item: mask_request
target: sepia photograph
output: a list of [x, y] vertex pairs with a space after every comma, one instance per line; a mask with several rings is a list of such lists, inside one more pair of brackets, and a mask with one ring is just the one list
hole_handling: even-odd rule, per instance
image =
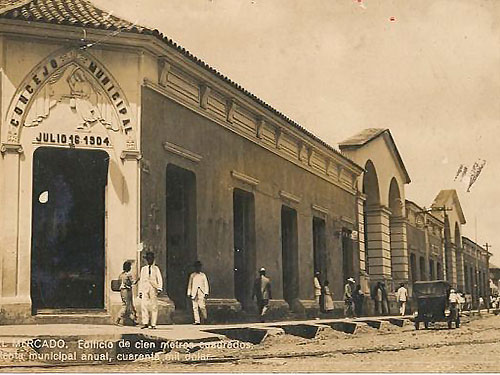
[[491, 0], [0, 0], [0, 373], [500, 373], [500, 200], [500, 65], [500, 2]]

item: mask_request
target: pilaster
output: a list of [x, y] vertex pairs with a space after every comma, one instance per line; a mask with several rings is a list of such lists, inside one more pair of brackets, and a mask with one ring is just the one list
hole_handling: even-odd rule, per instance
[[391, 256], [391, 268], [394, 285], [402, 282], [407, 283], [409, 278], [408, 253], [407, 246], [406, 221], [404, 217], [400, 216], [401, 217], [391, 217], [390, 222], [390, 234]]
[[20, 272], [20, 267], [28, 267], [19, 251], [19, 188], [20, 161], [23, 156], [23, 150], [20, 144], [14, 142], [2, 144], [0, 149], [1, 153], [2, 175], [0, 179], [0, 205], [1, 209], [0, 220], [0, 303], [3, 311], [4, 319], [9, 320], [24, 319], [31, 314], [31, 303], [29, 293], [29, 279], [26, 285], [26, 277], [29, 277], [29, 272]]
[[458, 290], [463, 291], [465, 290], [465, 283], [464, 266], [464, 262], [463, 251], [461, 248], [457, 248], [456, 251], [456, 268], [457, 282], [457, 286]]
[[366, 211], [367, 242], [365, 245], [365, 251], [368, 257], [370, 281], [389, 281], [392, 279], [391, 270], [391, 260], [390, 237], [389, 224], [390, 210], [383, 206], [367, 206]]

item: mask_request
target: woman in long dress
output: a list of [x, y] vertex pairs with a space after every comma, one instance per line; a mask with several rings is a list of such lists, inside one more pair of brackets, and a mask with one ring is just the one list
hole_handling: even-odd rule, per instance
[[324, 286], [324, 309], [326, 313], [329, 313], [333, 311], [334, 307], [332, 294], [329, 288], [329, 281], [325, 279]]

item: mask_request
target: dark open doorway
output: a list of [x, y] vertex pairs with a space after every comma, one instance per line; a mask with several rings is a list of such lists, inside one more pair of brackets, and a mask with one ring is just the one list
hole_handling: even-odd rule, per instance
[[196, 177], [194, 173], [185, 169], [169, 164], [166, 170], [166, 211], [167, 255], [167, 292], [169, 296], [174, 302], [177, 309], [185, 309], [187, 305], [186, 291], [189, 274], [192, 270], [192, 266], [197, 256], [197, 221], [196, 198]]
[[252, 290], [255, 270], [256, 266], [255, 253], [255, 231], [254, 208], [254, 197], [252, 193], [246, 192], [235, 188], [233, 195], [234, 234], [234, 279], [235, 297], [241, 304], [243, 309], [245, 310], [252, 306]]
[[105, 190], [109, 158], [107, 152], [96, 150], [82, 150], [51, 148], [39, 148], [34, 152], [32, 211], [31, 295], [34, 310], [47, 309], [104, 309], [105, 239]]
[[282, 268], [283, 276], [283, 296], [290, 306], [293, 306], [293, 302], [298, 296], [298, 242], [297, 219], [297, 212], [293, 209], [282, 205], [281, 214], [281, 229], [282, 251], [282, 260], [283, 264]]
[[323, 282], [327, 279], [327, 266], [326, 247], [325, 220], [317, 217], [313, 217], [313, 249], [314, 267], [314, 271], [320, 272], [320, 281]]

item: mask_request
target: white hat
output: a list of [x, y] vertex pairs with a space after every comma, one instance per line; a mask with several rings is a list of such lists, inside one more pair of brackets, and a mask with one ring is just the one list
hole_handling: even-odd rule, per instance
[[455, 291], [452, 287], [450, 290], [450, 293], [455, 293]]
[[260, 272], [264, 272], [267, 270], [263, 267], [261, 267], [259, 271]]
[[355, 280], [351, 277], [346, 280], [353, 283], [355, 283]]

